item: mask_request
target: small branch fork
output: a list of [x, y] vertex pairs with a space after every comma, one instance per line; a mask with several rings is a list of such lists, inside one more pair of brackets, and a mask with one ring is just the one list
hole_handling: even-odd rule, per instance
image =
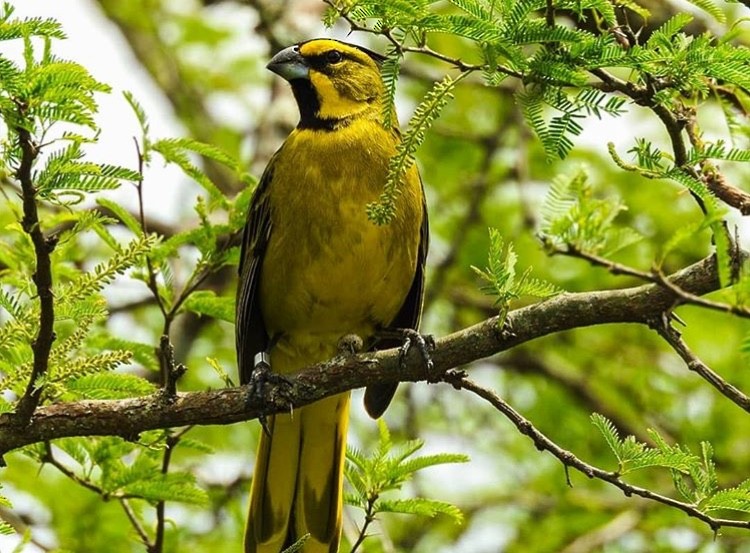
[[[750, 318], [750, 311], [745, 307], [708, 300], [692, 293], [677, 285], [660, 271], [655, 269], [648, 273], [578, 249], [571, 245], [553, 251], [553, 254], [559, 254], [586, 260], [592, 265], [604, 268], [614, 275], [626, 275], [659, 285], [674, 293], [676, 304], [648, 323], [682, 359], [687, 367], [709, 383], [718, 391], [742, 409], [750, 413], [750, 397], [725, 380], [696, 356], [682, 338], [681, 333], [670, 324], [676, 317], [671, 310], [679, 304], [688, 304], [738, 316], [744, 318]], [[737, 251], [735, 265], [742, 263], [742, 253]]]

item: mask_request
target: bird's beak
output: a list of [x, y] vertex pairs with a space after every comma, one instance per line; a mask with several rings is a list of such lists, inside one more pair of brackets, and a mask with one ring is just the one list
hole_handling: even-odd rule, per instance
[[286, 48], [278, 52], [269, 62], [266, 67], [271, 71], [289, 81], [297, 79], [309, 79], [309, 67], [306, 61], [299, 52], [299, 47], [295, 45]]

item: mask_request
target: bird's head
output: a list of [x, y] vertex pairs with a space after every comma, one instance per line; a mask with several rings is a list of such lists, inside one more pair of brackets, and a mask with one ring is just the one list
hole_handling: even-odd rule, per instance
[[384, 59], [380, 55], [358, 46], [330, 39], [314, 39], [281, 50], [268, 63], [267, 68], [287, 80], [291, 84], [300, 112], [300, 127], [332, 129], [366, 113], [379, 113], [383, 92], [383, 85], [378, 64]]

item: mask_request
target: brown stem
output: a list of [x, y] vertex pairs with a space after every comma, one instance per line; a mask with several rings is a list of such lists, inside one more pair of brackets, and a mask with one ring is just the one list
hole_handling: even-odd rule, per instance
[[[34, 246], [36, 265], [32, 279], [35, 284], [40, 303], [39, 330], [32, 344], [33, 362], [31, 373], [25, 392], [19, 401], [16, 411], [19, 423], [23, 425], [28, 423], [39, 404], [43, 390], [39, 382], [40, 378], [47, 373], [50, 353], [55, 337], [54, 330], [54, 301], [52, 289], [52, 272], [50, 255], [55, 245], [55, 240], [44, 235], [41, 228], [36, 200], [37, 192], [32, 181], [32, 166], [39, 153], [30, 132], [21, 126], [16, 129], [22, 156], [15, 176], [21, 184], [23, 209], [22, 227], [29, 236]], [[23, 117], [24, 108], [19, 105], [19, 111]]]

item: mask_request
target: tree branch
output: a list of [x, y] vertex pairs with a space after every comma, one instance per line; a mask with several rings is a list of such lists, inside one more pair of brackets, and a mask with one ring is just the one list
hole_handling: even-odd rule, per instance
[[750, 528], [750, 521], [714, 518], [702, 512], [694, 505], [677, 500], [625, 482], [621, 478], [616, 472], [606, 471], [584, 462], [568, 451], [563, 449], [534, 427], [532, 423], [515, 410], [492, 391], [482, 387], [467, 379], [462, 374], [454, 374], [452, 381], [455, 388], [468, 390], [484, 399], [509, 419], [520, 432], [532, 439], [536, 448], [541, 451], [548, 451], [563, 463], [566, 468], [571, 467], [590, 478], [594, 478], [605, 481], [619, 488], [627, 496], [635, 495], [673, 507], [685, 512], [688, 516], [696, 518], [706, 523], [715, 531], [722, 527]]
[[[43, 389], [38, 380], [47, 372], [50, 353], [54, 339], [54, 301], [52, 289], [52, 273], [50, 255], [55, 245], [55, 240], [45, 236], [41, 228], [37, 206], [37, 191], [32, 181], [32, 165], [39, 154], [39, 150], [28, 130], [20, 126], [16, 130], [20, 149], [22, 153], [20, 163], [16, 172], [16, 177], [21, 184], [23, 209], [22, 227], [29, 236], [33, 244], [35, 253], [35, 269], [32, 278], [40, 301], [39, 330], [32, 344], [33, 360], [31, 374], [24, 394], [18, 403], [16, 413], [21, 424], [27, 423], [40, 402]], [[25, 108], [19, 105], [19, 112], [23, 118]]]
[[[402, 365], [398, 348], [357, 356], [341, 357], [309, 367], [291, 378], [291, 388], [283, 394], [270, 386], [264, 402], [256, 401], [244, 387], [211, 391], [180, 393], [166, 401], [163, 394], [121, 400], [92, 400], [53, 404], [36, 410], [29, 426], [20, 426], [12, 415], [0, 415], [0, 455], [26, 445], [61, 437], [99, 435], [115, 435], [134, 440], [145, 430], [190, 425], [223, 425], [256, 418], [262, 413], [269, 414], [290, 410], [287, 394], [293, 407], [299, 407], [341, 392], [384, 381], [439, 381], [452, 369], [495, 354], [542, 336], [574, 328], [609, 323], [633, 323], [650, 324], [673, 306], [678, 296], [670, 289], [658, 284], [648, 284], [642, 286], [616, 290], [562, 294], [549, 300], [509, 312], [504, 329], [499, 328], [499, 317], [494, 317], [439, 339], [431, 356], [435, 366], [428, 375], [420, 354], [412, 349]], [[669, 282], [697, 296], [720, 288], [715, 259], [711, 256], [672, 275]]]

